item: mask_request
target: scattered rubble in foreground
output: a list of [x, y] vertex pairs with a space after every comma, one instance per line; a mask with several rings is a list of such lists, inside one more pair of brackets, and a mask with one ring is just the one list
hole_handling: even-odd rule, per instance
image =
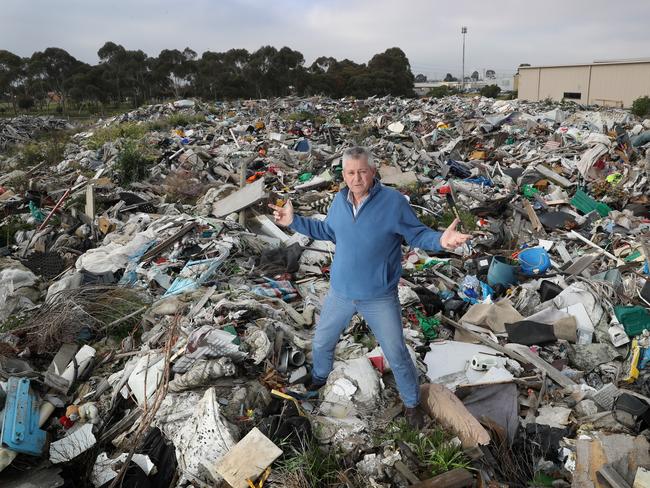
[[[184, 100], [145, 107], [95, 123], [70, 137], [57, 164], [26, 158], [24, 145], [0, 156], [0, 406], [4, 407], [0, 459], [4, 486], [184, 487], [188, 486], [399, 487], [650, 486], [650, 291], [648, 261], [650, 226], [650, 123], [622, 110], [481, 98], [389, 99], [292, 98], [215, 103]], [[405, 339], [421, 374], [422, 405], [430, 421], [421, 433], [406, 424], [390, 367], [361, 317], [354, 318], [337, 346], [335, 369], [319, 393], [305, 388], [311, 367], [311, 341], [336, 248], [332, 242], [315, 241], [275, 225], [266, 204], [291, 199], [298, 213], [322, 219], [341, 184], [341, 153], [350, 145], [364, 145], [374, 154], [382, 182], [405, 193], [422, 222], [442, 230], [454, 219], [454, 204], [472, 244], [438, 255], [404, 247], [400, 291]], [[63, 120], [16, 118], [0, 123], [0, 148], [34, 142], [37, 131], [70, 129]]]

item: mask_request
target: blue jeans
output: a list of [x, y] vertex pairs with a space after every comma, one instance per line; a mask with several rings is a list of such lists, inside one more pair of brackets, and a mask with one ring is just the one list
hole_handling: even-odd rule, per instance
[[327, 378], [333, 367], [334, 351], [341, 334], [345, 330], [354, 314], [359, 313], [365, 320], [380, 344], [393, 372], [401, 398], [406, 407], [412, 408], [419, 404], [419, 388], [417, 371], [406, 346], [402, 330], [401, 307], [396, 293], [380, 298], [365, 300], [351, 300], [336, 296], [331, 290], [324, 301], [313, 341], [313, 365], [312, 378], [315, 383], [325, 383]]

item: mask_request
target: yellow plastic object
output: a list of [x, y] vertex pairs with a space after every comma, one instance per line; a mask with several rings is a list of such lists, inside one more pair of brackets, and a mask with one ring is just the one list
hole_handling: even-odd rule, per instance
[[301, 416], [306, 416], [302, 408], [297, 399], [278, 390], [272, 389], [271, 391], [271, 395], [275, 396], [282, 399], [292, 401], [295, 405], [298, 411]]
[[634, 339], [632, 343], [632, 357], [629, 374], [627, 378], [626, 377], [624, 381], [628, 383], [634, 383], [639, 376], [638, 364], [640, 356], [641, 350], [637, 339]]
[[249, 479], [246, 480], [249, 486], [249, 488], [263, 488], [264, 483], [268, 478], [271, 472], [271, 468], [269, 467], [268, 466], [259, 479], [259, 484], [255, 486], [255, 483]]

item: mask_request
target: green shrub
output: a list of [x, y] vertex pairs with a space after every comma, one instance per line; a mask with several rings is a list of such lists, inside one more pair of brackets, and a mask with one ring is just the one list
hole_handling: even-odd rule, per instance
[[15, 236], [18, 231], [23, 230], [32, 230], [34, 226], [22, 221], [18, 216], [13, 216], [8, 219], [4, 221], [2, 225], [0, 225], [0, 245], [2, 247], [11, 245], [15, 243]]
[[164, 129], [165, 123], [167, 128], [185, 127], [201, 123], [206, 120], [204, 115], [196, 114], [195, 115], [182, 113], [177, 113], [165, 118], [159, 120]]
[[90, 149], [99, 149], [107, 142], [122, 138], [136, 140], [143, 138], [148, 131], [148, 127], [144, 124], [128, 123], [122, 123], [103, 128], [97, 129], [87, 142], [87, 147]]
[[147, 175], [148, 169], [153, 163], [152, 158], [145, 154], [145, 152], [135, 141], [127, 139], [124, 143], [121, 150], [118, 155], [115, 168], [119, 181], [123, 184], [125, 184], [144, 179]]
[[315, 124], [320, 125], [326, 122], [326, 120], [323, 116], [307, 111], [300, 111], [298, 112], [294, 112], [288, 115], [288, 120], [295, 122], [305, 122], [310, 121]]
[[44, 161], [50, 165], [55, 165], [61, 162], [64, 158], [65, 146], [70, 138], [67, 132], [60, 132], [56, 131], [46, 133], [40, 136], [38, 142], [31, 142], [23, 146], [20, 150], [20, 161], [22, 167], [30, 167]]
[[492, 98], [496, 98], [499, 93], [501, 92], [501, 88], [496, 85], [492, 84], [494, 85], [487, 85], [481, 88], [480, 93], [481, 96]]
[[32, 166], [39, 163], [43, 160], [43, 153], [39, 144], [35, 143], [29, 143], [24, 146], [21, 151], [20, 159], [23, 166], [27, 167]]
[[24, 110], [28, 110], [32, 108], [34, 106], [35, 102], [33, 97], [28, 96], [24, 96], [19, 98], [17, 104], [20, 109]]
[[434, 98], [442, 98], [448, 96], [454, 95], [460, 93], [456, 88], [445, 85], [434, 87], [427, 93], [427, 96]]
[[358, 109], [339, 112], [336, 116], [341, 124], [346, 126], [350, 126], [354, 124], [362, 119], [368, 115], [368, 109], [364, 107], [359, 109]]
[[650, 96], [643, 96], [645, 97], [640, 97], [635, 100], [632, 105], [632, 110], [631, 108], [632, 113], [640, 117], [650, 116]]

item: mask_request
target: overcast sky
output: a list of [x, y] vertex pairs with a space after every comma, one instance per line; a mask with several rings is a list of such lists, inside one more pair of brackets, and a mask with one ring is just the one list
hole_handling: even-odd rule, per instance
[[109, 40], [131, 49], [140, 49], [155, 57], [162, 49], [190, 47], [200, 54], [206, 50], [223, 51], [237, 46], [253, 51], [263, 45], [288, 46], [303, 53], [307, 66], [320, 55], [366, 63], [374, 54], [394, 46], [402, 48], [410, 60], [413, 72], [440, 78], [447, 72], [460, 75], [462, 49], [461, 26], [468, 26], [466, 42], [466, 72], [491, 68], [500, 73], [513, 73], [520, 63], [543, 64], [567, 63], [650, 56], [650, 0], [612, 0], [448, 0], [444, 1], [410, 0], [184, 0], [2, 0], [0, 18], [0, 47], [25, 57], [48, 47], [61, 47], [79, 59], [92, 64], [97, 62], [97, 50]]

